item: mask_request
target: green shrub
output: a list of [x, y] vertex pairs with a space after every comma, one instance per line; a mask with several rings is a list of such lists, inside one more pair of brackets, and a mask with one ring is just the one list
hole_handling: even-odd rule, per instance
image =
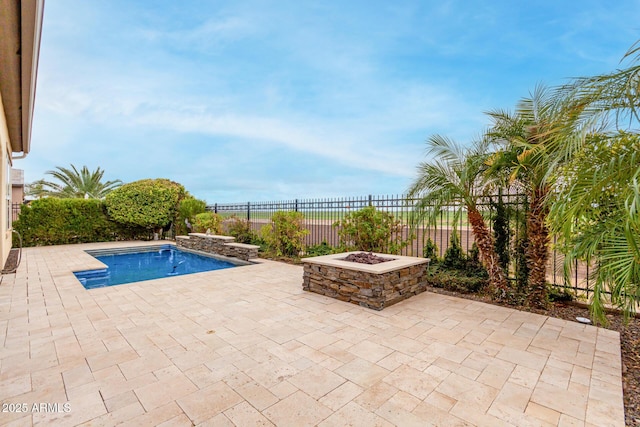
[[254, 233], [252, 240], [248, 242], [250, 244], [259, 246], [259, 252], [264, 253], [269, 252], [269, 246], [265, 240], [260, 236]]
[[481, 264], [480, 257], [480, 252], [476, 242], [474, 242], [471, 248], [468, 252], [467, 260], [469, 264]]
[[270, 225], [266, 225], [260, 230], [261, 236], [268, 246], [269, 250], [273, 252], [275, 256], [283, 256], [298, 257], [304, 246], [304, 238], [309, 232], [303, 225], [304, 216], [301, 212], [287, 211], [278, 211], [273, 214]]
[[497, 202], [490, 201], [495, 210], [495, 214], [493, 221], [494, 247], [499, 259], [499, 262], [505, 273], [508, 273], [510, 260], [510, 247], [509, 243], [510, 239], [509, 220], [507, 209], [503, 200], [501, 192], [500, 192]]
[[402, 226], [401, 221], [395, 219], [392, 213], [378, 210], [374, 206], [369, 206], [354, 212], [350, 212], [342, 220], [336, 221], [332, 226], [339, 227], [338, 232], [341, 248], [345, 250], [357, 250], [382, 253], [383, 252], [395, 254], [408, 244], [408, 241], [402, 240], [396, 242], [394, 238], [401, 234], [402, 230]]
[[453, 230], [450, 237], [450, 241], [449, 246], [445, 252], [442, 261], [442, 265], [447, 268], [453, 268], [462, 270], [466, 268], [467, 264], [467, 259], [463, 252], [462, 248], [460, 244], [460, 239], [458, 235], [457, 231]]
[[176, 232], [179, 234], [185, 234], [189, 232], [185, 220], [186, 220], [193, 225], [194, 217], [198, 214], [206, 212], [206, 202], [189, 196], [180, 202], [178, 213], [178, 220], [176, 224]]
[[424, 258], [430, 258], [431, 262], [429, 263], [434, 264], [438, 263], [438, 248], [431, 238], [428, 238], [427, 242], [426, 242], [423, 250], [423, 254]]
[[206, 212], [195, 215], [193, 222], [193, 231], [199, 233], [205, 233], [208, 229], [211, 234], [221, 234], [222, 232], [221, 226], [222, 222], [221, 216], [212, 212]]
[[[465, 282], [469, 279], [478, 279], [483, 283], [488, 277], [488, 273], [480, 261], [479, 254], [479, 250], [475, 242], [469, 251], [468, 255], [465, 255], [462, 249], [458, 233], [453, 231], [450, 237], [450, 243], [440, 264], [441, 270], [446, 271]], [[463, 287], [470, 288], [474, 288], [474, 280], [471, 280], [471, 282]]]
[[237, 243], [257, 244], [255, 242], [257, 238], [256, 233], [254, 233], [248, 220], [240, 218], [235, 215], [223, 220], [222, 226], [225, 233], [236, 238]]
[[520, 229], [519, 234], [516, 239], [515, 245], [516, 287], [517, 291], [522, 294], [526, 294], [528, 290], [529, 267], [527, 263], [528, 237], [526, 221]]
[[79, 243], [120, 240], [144, 237], [149, 239], [149, 234], [142, 229], [122, 227], [108, 217], [104, 203], [96, 199], [69, 199], [46, 198], [33, 201], [31, 204], [22, 207], [19, 218], [13, 222], [14, 229], [20, 233], [24, 246], [36, 246]]
[[575, 295], [569, 289], [553, 286], [549, 286], [549, 300], [553, 302], [570, 302], [575, 299]]
[[336, 249], [330, 245], [325, 241], [323, 241], [319, 244], [314, 245], [306, 247], [305, 253], [305, 257], [311, 257], [327, 255], [331, 254], [336, 253]]
[[182, 185], [167, 179], [146, 179], [126, 184], [111, 192], [106, 196], [105, 201], [108, 213], [112, 219], [123, 225], [133, 227], [141, 227], [158, 232], [175, 221], [179, 206], [186, 193]]
[[468, 253], [465, 269], [468, 275], [480, 277], [488, 277], [488, 273], [486, 269], [483, 265], [480, 259], [480, 252], [478, 247], [475, 241]]
[[430, 268], [428, 279], [427, 281], [429, 285], [451, 291], [463, 293], [477, 293], [479, 292], [488, 285], [488, 275], [483, 277], [466, 274], [464, 271], [458, 270], [453, 270], [440, 267], [436, 267], [431, 269]]

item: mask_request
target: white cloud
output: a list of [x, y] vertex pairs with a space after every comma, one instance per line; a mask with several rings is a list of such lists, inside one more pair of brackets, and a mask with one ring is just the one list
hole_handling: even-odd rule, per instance
[[[359, 107], [358, 116], [352, 119], [328, 118], [301, 113], [283, 112], [270, 116], [257, 114], [249, 108], [235, 112], [199, 104], [203, 100], [186, 93], [181, 101], [168, 101], [162, 96], [155, 100], [152, 93], [127, 95], [125, 91], [116, 91], [116, 96], [111, 96], [99, 87], [85, 93], [65, 86], [42, 94], [40, 108], [59, 114], [101, 124], [116, 123], [124, 131], [142, 126], [151, 129], [164, 129], [180, 133], [236, 138], [268, 144], [277, 144], [285, 148], [323, 157], [356, 168], [405, 177], [414, 174], [408, 166], [415, 162], [416, 150], [427, 136], [428, 127], [447, 129], [457, 124], [462, 111], [470, 111], [469, 107], [443, 92], [410, 84], [403, 90], [385, 88], [379, 96], [384, 97], [389, 105], [385, 108], [379, 97], [372, 97], [379, 104], [369, 108]], [[407, 140], [406, 132], [422, 132], [412, 140]]]
[[219, 46], [231, 41], [249, 36], [255, 32], [255, 28], [252, 23], [245, 18], [236, 16], [220, 17], [216, 16], [205, 20], [200, 24], [194, 27], [180, 28], [182, 29], [161, 30], [150, 28], [144, 28], [138, 31], [142, 37], [153, 43], [166, 45], [185, 50], [197, 50], [209, 52]]

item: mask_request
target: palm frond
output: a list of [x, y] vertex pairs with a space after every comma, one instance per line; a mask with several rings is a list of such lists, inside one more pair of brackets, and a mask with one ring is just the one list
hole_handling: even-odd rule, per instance
[[41, 180], [34, 183], [38, 188], [37, 193], [38, 197], [77, 198], [88, 197], [102, 199], [112, 190], [122, 185], [122, 181], [116, 180], [102, 182], [104, 171], [99, 167], [94, 171], [90, 171], [86, 165], [79, 170], [72, 164], [69, 168], [57, 166], [55, 170], [47, 170], [46, 174], [51, 176], [55, 180], [49, 181]]

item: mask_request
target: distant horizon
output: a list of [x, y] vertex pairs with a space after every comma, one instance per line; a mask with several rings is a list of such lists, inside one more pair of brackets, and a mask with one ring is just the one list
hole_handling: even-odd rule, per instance
[[31, 150], [26, 159], [15, 161], [13, 167], [25, 170], [25, 184], [44, 178], [46, 171], [71, 165], [105, 169], [104, 179], [128, 182], [149, 178], [166, 178], [181, 183], [191, 194], [211, 204], [404, 194], [416, 173], [416, 165], [425, 158], [426, 138], [437, 133], [467, 144], [490, 124], [484, 112], [494, 109], [510, 110], [538, 84], [557, 87], [571, 78], [613, 72], [638, 36], [640, 3], [627, 0], [605, 5], [597, 1], [585, 1], [578, 7], [548, 0], [529, 5], [502, 1], [468, 3], [459, 0], [443, 2], [403, 1], [394, 3], [353, 1], [348, 4], [244, 1], [221, 6], [202, 2], [197, 3], [59, 0], [45, 5]]

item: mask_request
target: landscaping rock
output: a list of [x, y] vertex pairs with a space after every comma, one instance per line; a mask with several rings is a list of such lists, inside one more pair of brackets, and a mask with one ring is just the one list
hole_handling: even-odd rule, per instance
[[393, 261], [393, 258], [385, 258], [375, 255], [372, 253], [360, 252], [362, 253], [356, 253], [348, 255], [344, 260], [354, 262], [373, 265], [373, 264], [377, 264], [390, 261]]

